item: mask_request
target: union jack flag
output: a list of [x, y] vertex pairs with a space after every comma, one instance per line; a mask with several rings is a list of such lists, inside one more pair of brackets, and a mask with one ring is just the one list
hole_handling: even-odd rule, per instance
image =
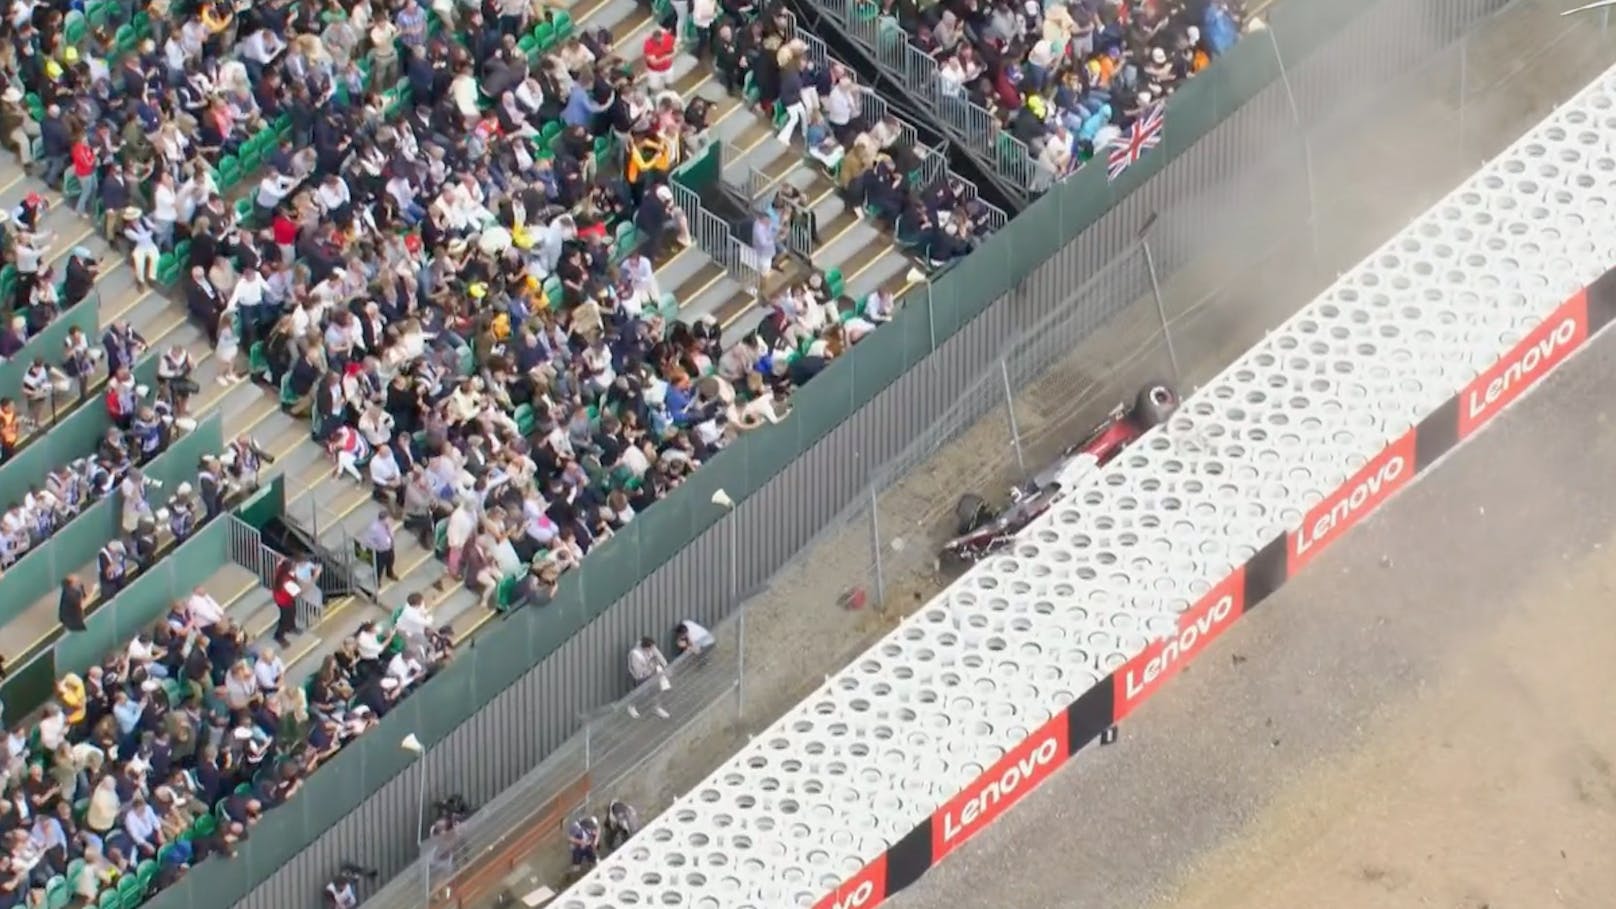
[[1112, 142], [1108, 162], [1108, 178], [1114, 182], [1127, 168], [1141, 159], [1145, 152], [1160, 144], [1165, 120], [1165, 103], [1157, 102], [1137, 119], [1126, 132], [1122, 133]]

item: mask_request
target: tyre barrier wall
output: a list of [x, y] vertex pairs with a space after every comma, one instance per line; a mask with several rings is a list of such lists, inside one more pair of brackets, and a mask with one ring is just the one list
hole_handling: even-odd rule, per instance
[[1493, 419], [1616, 317], [1616, 254], [1593, 240], [1616, 228], [1616, 70], [1611, 70], [1346, 275], [1101, 471], [1089, 475], [1018, 536], [1008, 552], [983, 561], [794, 709], [561, 897], [559, 909], [662, 905], [714, 909], [872, 909], [979, 832], [1112, 725], [1128, 716], [1227, 630], [1352, 527]]
[[1362, 469], [1307, 513], [1300, 528], [1275, 538], [1180, 617], [1175, 633], [1156, 641], [1074, 701], [911, 832], [814, 905], [816, 909], [871, 909], [902, 890], [1014, 805], [1110, 727], [1120, 723], [1232, 626], [1298, 573], [1323, 550], [1425, 472], [1570, 357], [1616, 318], [1616, 270], [1568, 300], [1496, 365], [1369, 461]]

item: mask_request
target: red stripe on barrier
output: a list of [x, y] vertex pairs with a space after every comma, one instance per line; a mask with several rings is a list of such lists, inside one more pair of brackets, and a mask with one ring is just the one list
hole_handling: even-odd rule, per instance
[[815, 909], [873, 909], [886, 899], [886, 857], [884, 853], [863, 868], [858, 874], [844, 882], [834, 891], [815, 904]]
[[1351, 478], [1307, 513], [1300, 527], [1289, 534], [1287, 550], [1287, 576], [1294, 576], [1308, 563], [1355, 524], [1413, 479], [1416, 471], [1416, 432], [1411, 430], [1375, 456]]
[[1113, 722], [1119, 722], [1152, 695], [1160, 686], [1180, 672], [1185, 665], [1215, 640], [1245, 612], [1244, 589], [1245, 570], [1243, 565], [1209, 591], [1200, 601], [1180, 616], [1175, 634], [1168, 638], [1153, 642], [1115, 673]]
[[1458, 437], [1461, 441], [1476, 431], [1577, 349], [1586, 341], [1589, 331], [1587, 291], [1583, 290], [1576, 293], [1492, 367], [1474, 379], [1461, 394]]
[[1020, 743], [932, 816], [932, 863], [936, 862], [969, 839], [976, 831], [988, 825], [1066, 761], [1070, 753], [1067, 718], [1063, 710]]

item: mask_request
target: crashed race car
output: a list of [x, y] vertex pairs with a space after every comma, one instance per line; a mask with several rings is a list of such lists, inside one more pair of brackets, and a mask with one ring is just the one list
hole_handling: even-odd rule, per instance
[[1029, 481], [1012, 488], [1009, 503], [1000, 511], [974, 492], [963, 495], [956, 505], [957, 534], [941, 547], [941, 563], [970, 564], [1007, 546], [1018, 532], [1049, 508], [1061, 491], [1069, 489], [1084, 475], [1106, 464], [1147, 431], [1169, 419], [1181, 402], [1177, 392], [1166, 383], [1154, 382], [1143, 387], [1132, 402], [1122, 401], [1080, 442], [1066, 449], [1056, 461]]

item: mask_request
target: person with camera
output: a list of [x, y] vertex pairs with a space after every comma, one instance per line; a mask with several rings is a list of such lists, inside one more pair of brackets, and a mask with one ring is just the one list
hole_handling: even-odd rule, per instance
[[358, 886], [361, 879], [372, 881], [378, 876], [378, 872], [352, 863], [344, 862], [339, 870], [338, 874], [326, 884], [323, 893], [323, 906], [327, 909], [354, 909], [359, 905]]
[[195, 363], [189, 351], [183, 344], [174, 343], [160, 355], [158, 367], [159, 388], [169, 401], [175, 417], [186, 416], [189, 399], [199, 391], [199, 387], [193, 377]]
[[608, 852], [614, 851], [629, 840], [639, 829], [639, 819], [635, 808], [620, 799], [614, 799], [608, 804], [605, 832], [605, 847]]
[[601, 832], [598, 820], [592, 816], [585, 816], [572, 821], [568, 829], [568, 839], [571, 856], [570, 874], [576, 876], [594, 866], [598, 861], [598, 851], [601, 840]]

